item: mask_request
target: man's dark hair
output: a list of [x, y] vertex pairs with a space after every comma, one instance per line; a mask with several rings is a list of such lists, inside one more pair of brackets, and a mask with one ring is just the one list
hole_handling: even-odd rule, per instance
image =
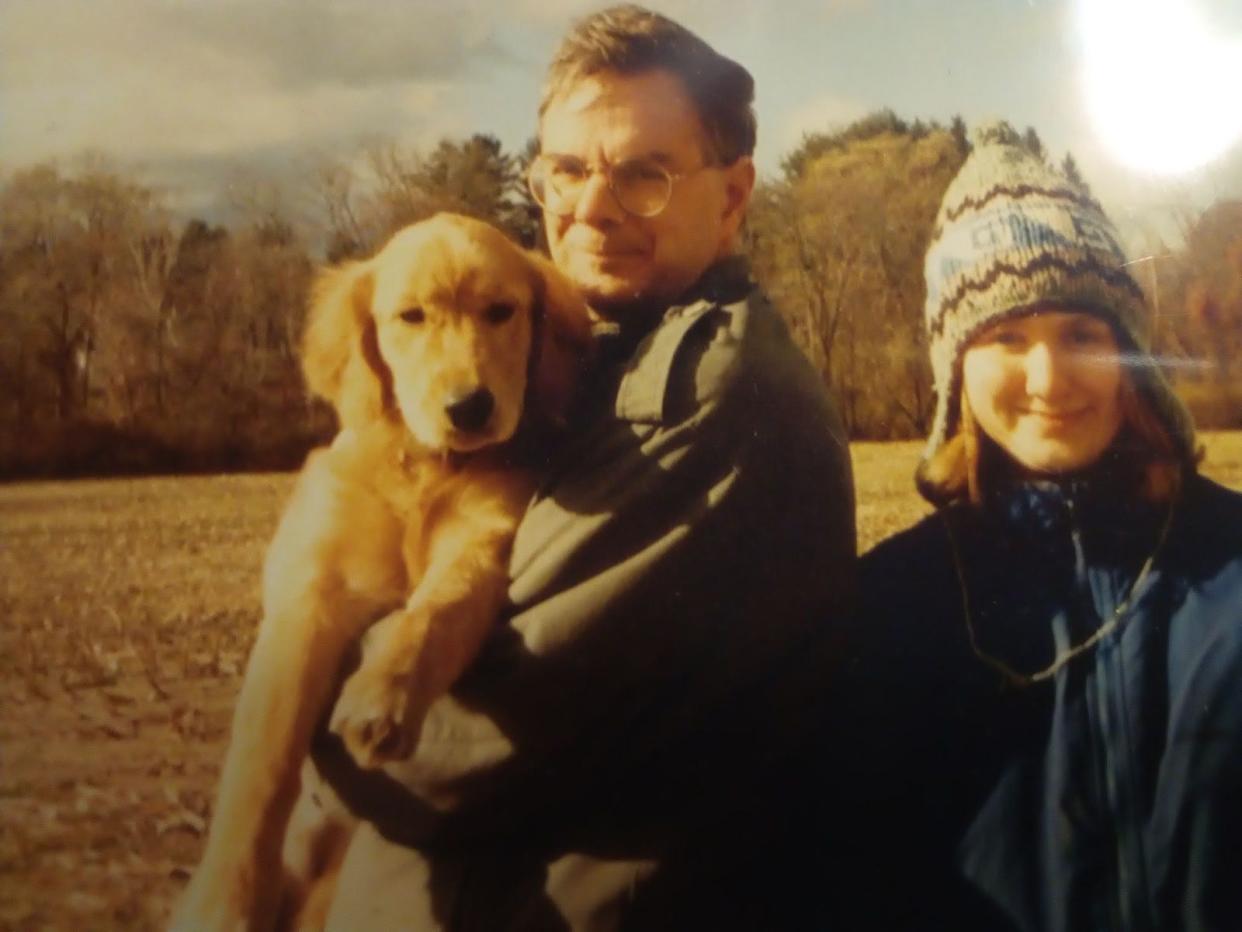
[[561, 44], [548, 69], [539, 110], [541, 118], [553, 99], [580, 80], [605, 71], [628, 76], [663, 68], [680, 79], [691, 97], [707, 135], [712, 156], [725, 166], [753, 153], [756, 136], [756, 121], [753, 109], [754, 81], [747, 69], [717, 52], [695, 34], [666, 17], [631, 3], [605, 9], [577, 22]]

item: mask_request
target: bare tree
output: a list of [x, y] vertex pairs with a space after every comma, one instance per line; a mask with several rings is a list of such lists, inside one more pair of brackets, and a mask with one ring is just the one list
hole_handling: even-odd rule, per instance
[[925, 432], [932, 407], [931, 378], [922, 328], [923, 262], [937, 205], [964, 156], [952, 133], [917, 122], [909, 126], [889, 113], [882, 113], [824, 139], [808, 138], [798, 158], [787, 160], [786, 181], [761, 187], [754, 198], [746, 241], [756, 272], [790, 321], [793, 332], [840, 397], [846, 425], [854, 435], [874, 437], [909, 436]]

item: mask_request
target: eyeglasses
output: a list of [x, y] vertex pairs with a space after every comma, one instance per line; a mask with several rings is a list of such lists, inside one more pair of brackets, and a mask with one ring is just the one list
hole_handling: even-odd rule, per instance
[[589, 180], [597, 171], [604, 174], [609, 190], [623, 210], [636, 217], [649, 218], [660, 214], [669, 203], [675, 182], [710, 167], [706, 165], [680, 174], [671, 172], [658, 162], [650, 159], [633, 159], [600, 168], [592, 168], [576, 157], [544, 154], [536, 157], [529, 167], [528, 182], [531, 193], [540, 206], [550, 213], [561, 216], [574, 214]]

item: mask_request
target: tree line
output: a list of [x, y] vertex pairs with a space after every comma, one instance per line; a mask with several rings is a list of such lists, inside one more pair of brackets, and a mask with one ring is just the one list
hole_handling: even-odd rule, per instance
[[[301, 172], [294, 194], [258, 183], [234, 185], [233, 201], [240, 219], [228, 226], [174, 218], [160, 192], [95, 156], [66, 168], [50, 163], [26, 167], [0, 179], [0, 476], [290, 468], [334, 429], [330, 411], [306, 399], [296, 361], [307, 295], [316, 265], [369, 254], [398, 228], [445, 209], [491, 220], [528, 247], [539, 244], [539, 213], [522, 180], [536, 143], [510, 153], [493, 136], [477, 135], [418, 152], [389, 143], [372, 143], [345, 159], [323, 160]], [[784, 160], [779, 177], [759, 183], [743, 234], [757, 276], [785, 315], [798, 342], [837, 394], [852, 437], [884, 440], [923, 436], [934, 404], [922, 322], [922, 263], [939, 200], [969, 151], [965, 124], [905, 121], [883, 110], [838, 130], [809, 134]], [[1223, 200], [1185, 221], [1183, 242], [1135, 270], [1156, 311], [1155, 344], [1202, 427], [1242, 427], [1242, 200]], [[1023, 140], [1039, 157], [1050, 158], [1033, 127]], [[1078, 175], [1071, 155], [1059, 164], [1067, 174]]]

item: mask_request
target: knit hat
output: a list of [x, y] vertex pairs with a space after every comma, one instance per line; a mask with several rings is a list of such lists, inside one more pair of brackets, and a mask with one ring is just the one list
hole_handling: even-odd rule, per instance
[[1173, 393], [1150, 354], [1146, 301], [1128, 270], [1117, 232], [1096, 200], [1080, 185], [1070, 181], [1021, 144], [1018, 134], [1005, 122], [983, 125], [973, 136], [974, 149], [945, 193], [924, 265], [927, 291], [925, 310], [937, 403], [932, 430], [922, 459], [931, 459], [955, 432], [959, 418], [963, 352], [971, 339], [984, 327], [1045, 305], [1057, 305], [1093, 314], [1111, 323], [1125, 354], [1127, 374], [1189, 462], [1193, 455], [1193, 429], [1188, 413]]

